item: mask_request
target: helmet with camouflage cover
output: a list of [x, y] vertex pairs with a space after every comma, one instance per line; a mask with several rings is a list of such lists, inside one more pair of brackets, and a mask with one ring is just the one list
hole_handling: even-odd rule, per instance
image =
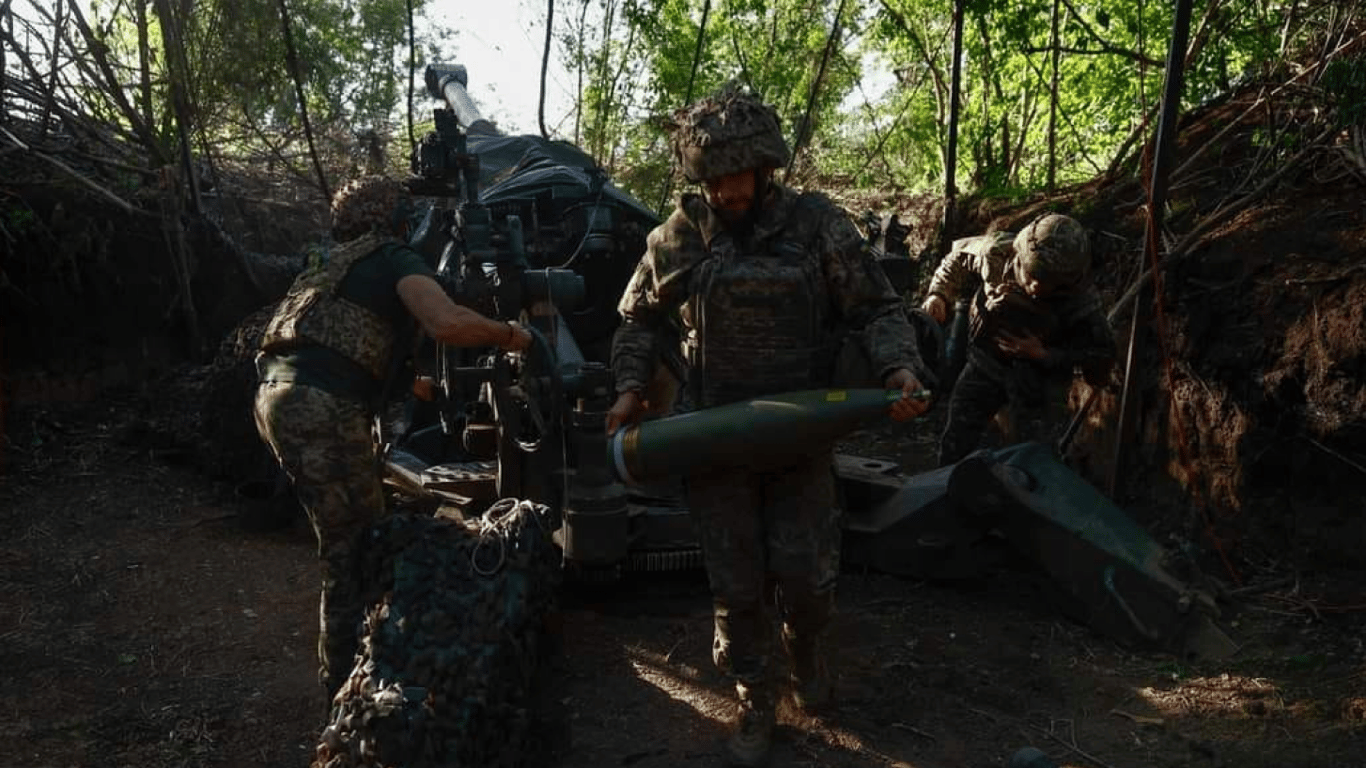
[[1016, 235], [1013, 243], [1016, 277], [1022, 284], [1027, 276], [1056, 287], [1071, 286], [1081, 281], [1088, 275], [1090, 264], [1089, 240], [1083, 226], [1073, 218], [1058, 214], [1045, 214], [1029, 224]]
[[757, 168], [777, 168], [786, 165], [790, 155], [776, 111], [746, 89], [732, 84], [690, 106], [677, 110], [673, 116], [672, 146], [676, 159], [689, 181], [699, 182]]
[[333, 238], [339, 242], [350, 240], [376, 230], [383, 232], [395, 231], [397, 227], [412, 211], [412, 201], [408, 190], [398, 181], [380, 174], [373, 174], [359, 177], [350, 181], [334, 194], [331, 205]]

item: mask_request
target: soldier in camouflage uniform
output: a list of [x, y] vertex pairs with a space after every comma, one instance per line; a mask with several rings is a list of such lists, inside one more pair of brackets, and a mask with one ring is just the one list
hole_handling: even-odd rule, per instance
[[[728, 88], [674, 114], [673, 151], [687, 178], [702, 185], [702, 194], [684, 193], [671, 216], [648, 236], [646, 251], [618, 306], [623, 320], [613, 342], [612, 363], [618, 397], [607, 418], [608, 433], [640, 418], [647, 406], [646, 393], [669, 339], [681, 337], [693, 405], [705, 408], [772, 393], [829, 386], [836, 327], [859, 328], [881, 383], [904, 393], [889, 409], [893, 419], [906, 420], [927, 410], [920, 382], [929, 380], [899, 299], [848, 216], [820, 193], [799, 193], [772, 181], [774, 170], [787, 164], [788, 152], [775, 111], [744, 91]], [[714, 661], [735, 683], [740, 703], [735, 728], [727, 744], [731, 764], [756, 766], [768, 758], [775, 717], [775, 692], [767, 662], [772, 641], [765, 605], [766, 583], [775, 583], [783, 645], [789, 657], [793, 697], [800, 708], [813, 709], [830, 698], [832, 684], [823, 643], [833, 610], [840, 540], [831, 444], [805, 446], [805, 456], [784, 467], [759, 471], [743, 466], [713, 466], [684, 478], [687, 500], [696, 517], [714, 602]]]
[[382, 395], [392, 388], [391, 376], [396, 378], [407, 349], [397, 349], [414, 321], [434, 339], [455, 346], [495, 346], [511, 350], [524, 349], [531, 341], [529, 333], [513, 324], [495, 321], [450, 301], [422, 256], [404, 244], [412, 203], [402, 184], [382, 176], [365, 176], [342, 187], [332, 200], [334, 246], [325, 264], [299, 275], [265, 330], [257, 362], [259, 382], [254, 408], [257, 429], [292, 481], [317, 537], [322, 580], [319, 640], [320, 679], [331, 699], [351, 670], [365, 604], [359, 569], [363, 532], [385, 513], [377, 448], [372, 430]]
[[1015, 412], [1013, 421], [1024, 426], [1022, 438], [1042, 439], [1047, 420], [1041, 414], [1051, 402], [1062, 400], [1059, 392], [1049, 392], [1068, 383], [1078, 367], [1094, 386], [1106, 384], [1115, 356], [1115, 338], [1103, 311], [1099, 295], [1089, 281], [1090, 252], [1088, 238], [1080, 223], [1065, 215], [1044, 214], [1016, 234], [1000, 231], [956, 241], [953, 249], [936, 270], [922, 308], [939, 322], [946, 321], [949, 306], [963, 293], [974, 276], [982, 280], [971, 301], [969, 358], [951, 394], [946, 424], [939, 444], [939, 465], [953, 464], [978, 447], [988, 423], [1007, 404]]

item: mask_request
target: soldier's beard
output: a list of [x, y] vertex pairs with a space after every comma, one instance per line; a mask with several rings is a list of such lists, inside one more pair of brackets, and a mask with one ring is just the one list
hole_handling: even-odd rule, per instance
[[746, 209], [738, 211], [723, 209], [717, 211], [719, 217], [725, 225], [733, 234], [740, 235], [748, 234], [754, 228], [758, 214], [758, 206], [757, 201], [753, 201]]
[[770, 190], [770, 180], [767, 174], [756, 170], [754, 193], [745, 209], [735, 210], [723, 208], [714, 209], [721, 220], [734, 237], [741, 238], [748, 236], [756, 226], [761, 210]]

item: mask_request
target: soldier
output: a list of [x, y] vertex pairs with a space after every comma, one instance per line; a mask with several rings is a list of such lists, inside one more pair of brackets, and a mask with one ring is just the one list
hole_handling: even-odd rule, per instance
[[1047, 390], [1067, 383], [1077, 367], [1095, 387], [1107, 383], [1115, 355], [1115, 339], [1102, 309], [1100, 296], [1089, 281], [1090, 255], [1088, 237], [1078, 221], [1060, 214], [1044, 214], [1016, 234], [1000, 231], [959, 241], [936, 270], [922, 308], [938, 321], [945, 322], [949, 308], [975, 275], [983, 282], [971, 299], [968, 360], [952, 392], [938, 456], [940, 466], [955, 463], [978, 447], [987, 424], [1007, 403], [1020, 412], [1035, 414], [1027, 437], [1040, 438], [1043, 428], [1037, 415], [1051, 399]]
[[435, 340], [454, 346], [496, 346], [506, 350], [524, 350], [531, 342], [529, 333], [515, 324], [492, 320], [449, 299], [422, 256], [404, 244], [413, 203], [401, 183], [375, 174], [352, 181], [337, 192], [331, 204], [335, 245], [326, 264], [299, 275], [265, 330], [257, 362], [259, 381], [254, 410], [258, 431], [292, 481], [317, 537], [322, 580], [318, 650], [321, 680], [330, 701], [350, 674], [366, 603], [359, 571], [363, 532], [385, 514], [379, 458], [372, 428], [384, 397], [398, 377], [410, 346], [402, 344], [414, 321]]
[[[785, 165], [790, 154], [774, 110], [745, 91], [731, 87], [675, 113], [671, 146], [686, 178], [701, 185], [701, 193], [683, 193], [672, 216], [649, 235], [645, 252], [618, 306], [624, 321], [613, 338], [612, 365], [618, 397], [607, 417], [608, 434], [640, 418], [647, 407], [649, 386], [669, 339], [681, 337], [690, 396], [697, 407], [711, 407], [761, 395], [829, 385], [836, 327], [859, 328], [880, 383], [904, 393], [890, 408], [892, 418], [905, 421], [927, 410], [921, 383], [929, 380], [901, 304], [852, 221], [823, 194], [797, 192], [773, 181], [774, 169]], [[804, 455], [777, 469], [716, 465], [684, 478], [686, 498], [696, 517], [714, 602], [714, 663], [735, 682], [740, 705], [727, 749], [732, 765], [757, 765], [767, 760], [775, 721], [775, 692], [768, 665], [771, 637], [765, 606], [766, 582], [775, 583], [783, 646], [788, 654], [793, 700], [810, 712], [829, 700], [833, 687], [823, 642], [833, 610], [840, 537], [833, 471], [833, 445], [806, 445]]]

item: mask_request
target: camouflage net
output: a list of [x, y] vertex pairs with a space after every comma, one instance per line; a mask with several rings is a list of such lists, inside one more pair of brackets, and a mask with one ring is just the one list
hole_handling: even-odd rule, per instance
[[520, 766], [534, 764], [532, 708], [538, 663], [546, 649], [545, 623], [554, 609], [560, 574], [560, 553], [552, 543], [548, 507], [506, 498], [493, 504], [482, 517], [469, 521], [399, 512], [375, 529], [366, 566], [385, 594], [366, 615], [360, 650], [352, 674], [334, 700], [328, 725], [321, 734], [312, 768], [336, 768], [393, 766], [422, 767]]

